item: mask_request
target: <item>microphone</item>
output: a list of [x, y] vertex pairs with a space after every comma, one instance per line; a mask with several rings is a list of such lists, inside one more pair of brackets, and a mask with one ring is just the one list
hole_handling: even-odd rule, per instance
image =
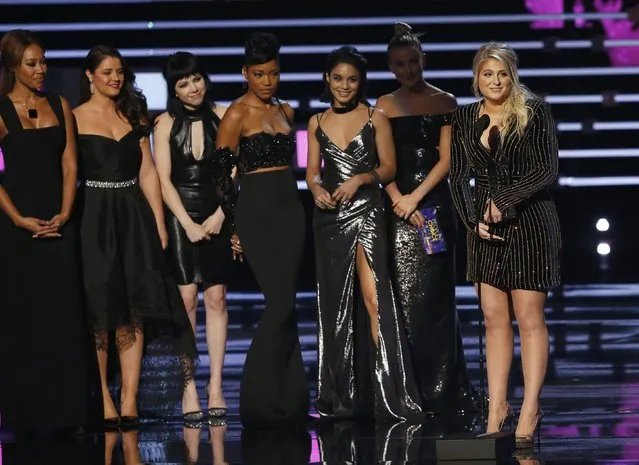
[[480, 138], [483, 133], [488, 127], [490, 123], [490, 118], [488, 114], [484, 114], [476, 121], [475, 125], [475, 129], [477, 138]]
[[491, 157], [495, 155], [499, 146], [500, 140], [500, 134], [498, 126], [493, 126], [490, 130], [488, 140], [488, 144], [490, 149]]

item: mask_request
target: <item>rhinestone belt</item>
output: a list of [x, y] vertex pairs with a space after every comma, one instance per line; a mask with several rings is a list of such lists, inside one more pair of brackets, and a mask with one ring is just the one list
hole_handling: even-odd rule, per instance
[[86, 187], [97, 188], [111, 189], [118, 188], [122, 188], [129, 187], [134, 185], [138, 182], [137, 178], [129, 180], [116, 182], [104, 181], [85, 180], [84, 184]]

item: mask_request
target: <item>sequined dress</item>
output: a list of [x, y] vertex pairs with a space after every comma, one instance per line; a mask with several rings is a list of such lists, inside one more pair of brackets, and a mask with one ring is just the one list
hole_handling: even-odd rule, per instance
[[[446, 177], [419, 202], [418, 211], [432, 206], [437, 208], [437, 220], [443, 232], [447, 247], [446, 251], [430, 255], [425, 252], [418, 228], [394, 214], [389, 202], [387, 210], [390, 232], [392, 278], [399, 304], [404, 315], [414, 369], [425, 409], [435, 412], [450, 408], [466, 411], [476, 409], [475, 393], [468, 379], [456, 306], [455, 294], [456, 276], [455, 270], [456, 216]], [[402, 195], [410, 194], [423, 182], [439, 160], [438, 147], [441, 127], [450, 123], [451, 114], [430, 114], [391, 118], [397, 161], [396, 185]]]
[[[467, 279], [472, 282], [482, 282], [501, 289], [515, 289], [545, 291], [560, 284], [561, 231], [556, 209], [549, 190], [558, 175], [558, 149], [555, 124], [548, 104], [540, 99], [533, 99], [526, 102], [532, 110], [529, 122], [522, 137], [513, 131], [501, 142], [496, 158], [492, 158], [489, 150], [482, 143], [476, 129], [476, 123], [479, 117], [480, 102], [458, 107], [452, 115], [451, 163], [450, 178], [455, 205], [467, 229]], [[505, 238], [504, 242], [483, 240], [474, 231], [478, 220], [483, 218], [486, 202], [490, 195], [501, 213], [514, 208], [515, 216], [498, 224], [494, 233]], [[489, 170], [494, 162], [507, 174], [508, 183], [503, 182], [491, 193]], [[475, 179], [474, 193], [470, 187], [471, 173]]]
[[[413, 374], [408, 347], [401, 316], [396, 304], [390, 280], [388, 257], [388, 241], [382, 195], [379, 186], [365, 185], [360, 188], [350, 202], [336, 210], [315, 209], [314, 220], [319, 320], [318, 339], [319, 374], [316, 407], [320, 415], [327, 417], [373, 417], [382, 421], [398, 421], [420, 413], [420, 398]], [[322, 130], [320, 116], [316, 133], [325, 167], [322, 178], [322, 185], [330, 194], [342, 183], [354, 175], [367, 172], [375, 168], [378, 162], [374, 127], [369, 110], [369, 120], [343, 150], [334, 144]], [[361, 244], [374, 276], [377, 289], [379, 340], [377, 348], [373, 343], [366, 311], [355, 303], [354, 296], [358, 280], [355, 264], [357, 248]]]

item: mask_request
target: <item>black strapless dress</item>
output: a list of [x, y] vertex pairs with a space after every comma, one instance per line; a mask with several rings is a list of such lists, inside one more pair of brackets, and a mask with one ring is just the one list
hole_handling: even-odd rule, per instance
[[172, 339], [178, 356], [194, 359], [197, 355], [194, 337], [178, 288], [171, 274], [162, 249], [153, 212], [137, 181], [142, 159], [140, 139], [145, 136], [143, 131], [134, 129], [118, 141], [104, 136], [84, 134], [78, 135], [78, 149], [84, 183], [81, 195], [81, 242], [84, 282], [90, 319], [98, 350], [103, 347], [110, 332], [118, 328], [130, 328], [127, 337], [117, 339], [118, 349], [122, 350], [135, 343], [135, 331], [144, 331], [146, 343], [158, 336], [167, 336]]
[[[468, 379], [456, 307], [455, 293], [456, 277], [455, 266], [456, 216], [446, 177], [422, 199], [417, 208], [436, 207], [438, 220], [447, 244], [447, 251], [430, 255], [425, 252], [418, 229], [394, 214], [391, 207], [387, 208], [390, 233], [392, 281], [405, 319], [414, 369], [425, 409], [436, 412], [446, 408], [455, 408], [466, 411], [477, 409], [476, 395]], [[410, 116], [391, 118], [397, 161], [396, 185], [402, 194], [409, 194], [422, 183], [439, 160], [438, 147], [441, 127], [450, 123], [450, 114]]]

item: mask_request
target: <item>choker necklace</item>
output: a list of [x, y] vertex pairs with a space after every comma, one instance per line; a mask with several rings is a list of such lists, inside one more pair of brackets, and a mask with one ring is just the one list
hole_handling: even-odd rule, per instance
[[338, 114], [342, 114], [347, 113], [357, 108], [360, 102], [356, 99], [354, 99], [349, 102], [342, 107], [336, 107], [332, 105], [331, 106], [332, 109], [334, 113]]

